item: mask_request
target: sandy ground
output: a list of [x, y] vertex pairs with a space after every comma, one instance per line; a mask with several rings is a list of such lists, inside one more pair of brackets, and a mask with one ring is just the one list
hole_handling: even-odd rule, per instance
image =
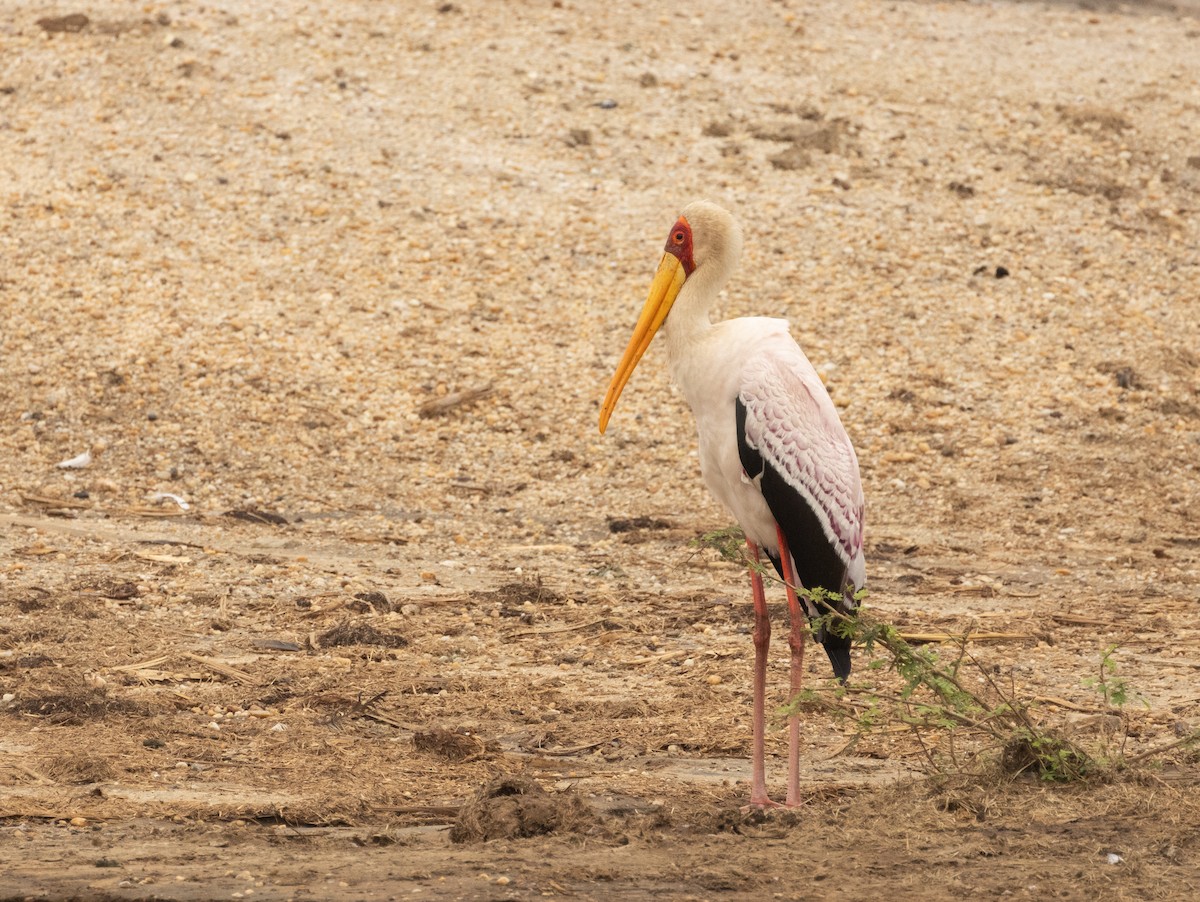
[[[73, 8], [0, 3], [0, 899], [659, 898], [1188, 899], [1200, 892], [1200, 813], [1194, 752], [1157, 750], [1200, 725], [1200, 313], [1200, 80], [1196, 4], [641, 2], [621, 11], [595, 2], [95, 3]], [[700, 484], [691, 419], [653, 347], [602, 439], [596, 408], [677, 211], [696, 196], [726, 204], [745, 224], [747, 250], [722, 312], [784, 315], [826, 381], [859, 450], [867, 498], [870, 609], [909, 632], [1001, 634], [970, 645], [982, 686], [990, 674], [1099, 753], [1148, 758], [1115, 779], [1061, 787], [999, 775], [987, 741], [885, 723], [867, 733], [819, 708], [804, 711], [804, 806], [794, 813], [746, 816], [750, 639], [745, 574], [692, 540], [730, 522]], [[487, 842], [451, 843], [447, 830], [495, 777], [525, 777], [546, 791], [505, 797], [525, 805]], [[1116, 710], [1091, 686], [1108, 648], [1135, 697]], [[856, 693], [895, 691], [898, 679], [857, 651]], [[769, 738], [771, 788], [781, 792], [783, 737], [776, 720]], [[787, 651], [775, 652], [772, 699], [782, 703]], [[810, 654], [808, 681], [826, 688], [827, 663]], [[949, 774], [930, 781], [923, 742]]]

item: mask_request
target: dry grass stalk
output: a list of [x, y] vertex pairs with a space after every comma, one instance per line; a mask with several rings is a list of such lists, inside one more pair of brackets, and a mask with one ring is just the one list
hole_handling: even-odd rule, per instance
[[92, 507], [89, 502], [66, 498], [62, 498], [22, 492], [20, 496], [23, 501], [53, 508], [86, 509]]
[[423, 403], [417, 410], [422, 419], [445, 415], [456, 408], [464, 406], [491, 395], [494, 390], [490, 383], [483, 386], [450, 393], [442, 397]]
[[[178, 679], [185, 678], [179, 674], [163, 674], [158, 671], [160, 667], [171, 662], [175, 655], [166, 654], [132, 664], [116, 666], [108, 669], [114, 672], [133, 673], [146, 680]], [[253, 683], [254, 679], [250, 674], [206, 657], [189, 652], [179, 652], [179, 656], [200, 664], [211, 671], [243, 684]]]
[[919, 644], [949, 642], [997, 642], [1027, 640], [1035, 638], [1032, 634], [1024, 633], [992, 632], [976, 632], [964, 634], [956, 634], [940, 632], [899, 632], [899, 637], [912, 644]]
[[253, 683], [254, 679], [250, 674], [208, 658], [186, 651], [183, 656], [204, 666], [217, 673], [244, 684]]

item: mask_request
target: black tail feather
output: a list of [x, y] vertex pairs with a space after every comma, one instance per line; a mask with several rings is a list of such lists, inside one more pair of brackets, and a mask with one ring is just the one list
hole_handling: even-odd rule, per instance
[[823, 644], [832, 665], [835, 676], [839, 681], [844, 683], [849, 676], [852, 668], [850, 651], [852, 642], [848, 637], [835, 635], [832, 631], [826, 629]]

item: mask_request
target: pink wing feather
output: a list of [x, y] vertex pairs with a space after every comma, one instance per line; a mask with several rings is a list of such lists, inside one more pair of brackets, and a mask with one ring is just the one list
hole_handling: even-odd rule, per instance
[[783, 478], [787, 485], [807, 503], [816, 516], [828, 540], [846, 567], [847, 578], [858, 589], [866, 582], [863, 547], [864, 498], [856, 454], [833, 403], [813, 367], [795, 344], [786, 349], [772, 348], [755, 357], [745, 368], [739, 397], [746, 410], [743, 441]]

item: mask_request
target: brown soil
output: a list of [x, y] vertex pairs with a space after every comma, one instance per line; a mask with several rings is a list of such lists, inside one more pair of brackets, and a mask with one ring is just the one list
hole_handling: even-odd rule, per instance
[[[596, 898], [919, 898], [1190, 899], [1200, 893], [1200, 779], [1187, 737], [1200, 723], [1200, 318], [1200, 151], [1196, 5], [755, 2], [613, 5], [585, 2], [138, 4], [101, 0], [73, 9], [0, 2], [0, 578], [0, 899]], [[748, 795], [750, 617], [744, 573], [693, 539], [729, 523], [698, 480], [692, 422], [652, 348], [602, 439], [596, 407], [640, 305], [665, 230], [688, 199], [721, 201], [744, 222], [748, 248], [723, 313], [785, 315], [829, 386], [859, 451], [868, 501], [869, 606], [909, 635], [979, 633], [968, 678], [1029, 700], [1036, 718], [1107, 762], [1102, 775], [1064, 786], [1002, 771], [1029, 761], [1028, 745], [886, 721], [860, 734], [852, 705], [901, 685], [860, 648], [848, 702], [835, 699], [821, 655], [809, 655], [808, 681], [827, 702], [803, 710], [805, 804], [795, 811], [741, 812]], [[768, 742], [771, 790], [781, 792], [784, 737], [776, 718]], [[771, 699], [782, 703], [787, 649], [772, 658]], [[1125, 680], [1131, 699], [1110, 706], [1094, 682]]]

